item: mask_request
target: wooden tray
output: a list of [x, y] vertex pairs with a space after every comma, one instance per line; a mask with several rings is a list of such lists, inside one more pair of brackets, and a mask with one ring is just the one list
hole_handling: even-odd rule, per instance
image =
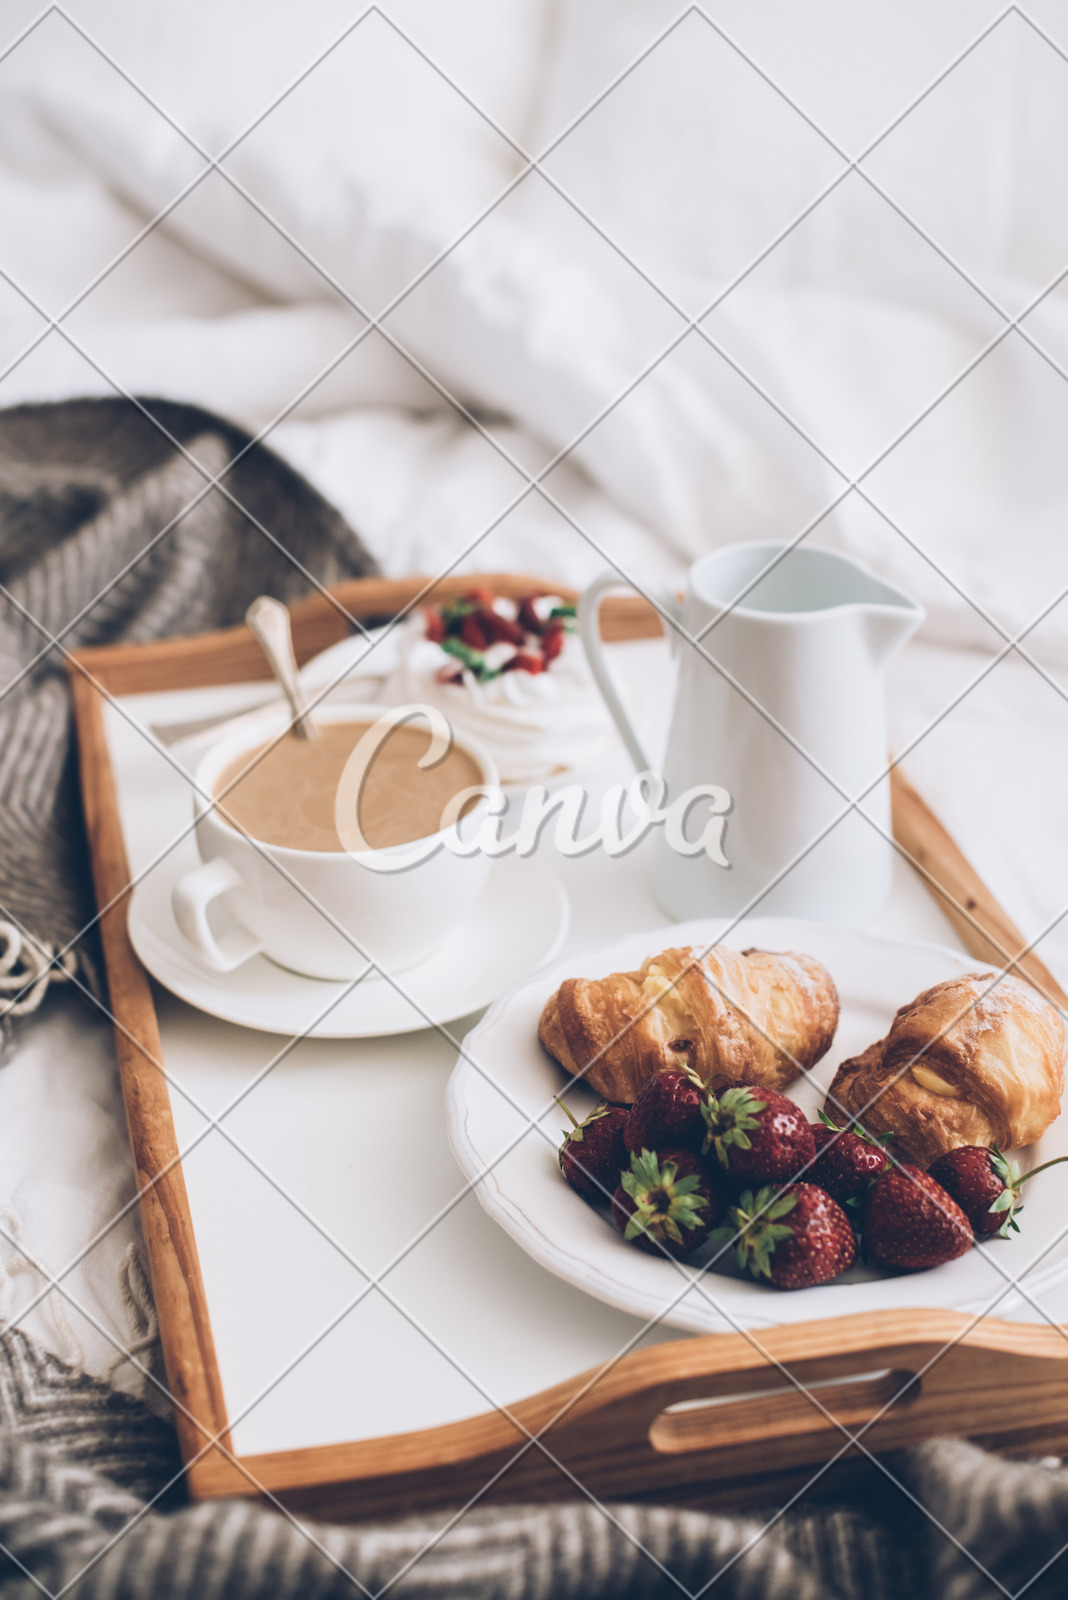
[[[494, 1496], [517, 1500], [574, 1494], [579, 1484], [597, 1497], [681, 1496], [724, 1505], [764, 1500], [843, 1452], [857, 1458], [848, 1436], [865, 1424], [864, 1447], [879, 1453], [940, 1433], [963, 1433], [1005, 1449], [1044, 1453], [1068, 1449], [1068, 1342], [1054, 1329], [910, 1309], [743, 1335], [697, 1337], [634, 1352], [508, 1408], [464, 1421], [386, 1438], [240, 1457], [234, 1453], [171, 1108], [152, 992], [126, 934], [128, 868], [103, 720], [104, 697], [266, 678], [261, 650], [244, 627], [195, 638], [83, 651], [70, 661], [82, 784], [102, 936], [124, 1096], [168, 1384], [174, 1398], [180, 1445], [194, 1497], [267, 1494], [294, 1510], [340, 1519], [465, 1502], [491, 1484]], [[893, 772], [894, 835], [973, 953], [983, 961], [1009, 962], [1055, 1002], [1068, 1009], [1065, 996], [918, 794]], [[353, 581], [293, 607], [295, 649], [301, 662], [346, 635], [351, 617], [381, 622], [411, 603], [424, 587], [424, 579]], [[612, 640], [657, 636], [660, 620], [640, 598], [607, 600], [601, 630]], [[550, 588], [534, 578], [497, 574], [454, 577], [437, 584], [437, 594], [456, 593], [481, 582], [512, 596]], [[799, 1387], [819, 1381], [813, 1396]]]

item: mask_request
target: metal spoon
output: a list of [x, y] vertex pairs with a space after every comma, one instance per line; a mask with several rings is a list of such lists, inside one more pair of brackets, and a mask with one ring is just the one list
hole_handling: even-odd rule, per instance
[[309, 740], [319, 737], [319, 731], [309, 712], [304, 691], [299, 678], [293, 648], [289, 612], [281, 602], [264, 595], [255, 599], [246, 611], [245, 621], [261, 646], [289, 705], [293, 720], [293, 732], [299, 737]]

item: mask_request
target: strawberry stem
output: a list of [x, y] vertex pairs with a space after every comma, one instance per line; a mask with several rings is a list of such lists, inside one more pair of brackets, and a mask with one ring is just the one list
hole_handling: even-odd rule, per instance
[[1068, 1156], [1062, 1156], [1048, 1161], [1017, 1178], [1014, 1185], [1017, 1189], [1024, 1183], [1045, 1170], [1068, 1161]]
[[571, 1124], [573, 1129], [578, 1129], [582, 1126], [565, 1103], [558, 1096], [553, 1096], [555, 1102], [568, 1118]]

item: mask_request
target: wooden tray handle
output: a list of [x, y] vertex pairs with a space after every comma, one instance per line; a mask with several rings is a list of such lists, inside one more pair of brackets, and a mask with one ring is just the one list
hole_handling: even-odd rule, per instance
[[792, 1467], [824, 1460], [847, 1442], [844, 1433], [871, 1423], [864, 1442], [872, 1450], [896, 1449], [939, 1434], [965, 1434], [1004, 1444], [1019, 1435], [1022, 1418], [1030, 1422], [1029, 1447], [1036, 1431], [1063, 1450], [1068, 1439], [1068, 1343], [1058, 1330], [993, 1322], [978, 1323], [956, 1313], [907, 1311], [894, 1315], [865, 1315], [763, 1331], [752, 1338], [733, 1334], [662, 1346], [642, 1355], [629, 1375], [630, 1391], [598, 1402], [596, 1384], [588, 1396], [597, 1413], [594, 1427], [582, 1401], [545, 1436], [584, 1482], [588, 1473], [611, 1477], [613, 1456], [618, 1451], [634, 1469], [636, 1453], [645, 1458], [650, 1474], [715, 1479], [768, 1470], [768, 1441], [775, 1441], [775, 1464]]
[[[867, 1424], [895, 1404], [911, 1404], [920, 1397], [922, 1382], [913, 1369], [898, 1368], [872, 1372], [868, 1359], [852, 1364], [865, 1372], [847, 1372], [833, 1379], [810, 1380], [808, 1393], [800, 1389], [784, 1374], [772, 1389], [734, 1392], [737, 1376], [729, 1394], [718, 1394], [719, 1385], [705, 1385], [713, 1392], [669, 1406], [655, 1416], [647, 1431], [648, 1442], [657, 1453], [680, 1454], [713, 1449], [727, 1442], [736, 1447], [814, 1432], [824, 1434], [835, 1431], [831, 1417], [853, 1430]], [[792, 1375], [802, 1382], [806, 1375], [797, 1372]]]
[[[810, 1469], [842, 1453], [858, 1454], [846, 1435], [867, 1426], [862, 1444], [874, 1453], [903, 1448], [933, 1436], [964, 1435], [1002, 1449], [1058, 1454], [1068, 1448], [1068, 1343], [1057, 1329], [983, 1320], [941, 1311], [905, 1310], [780, 1327], [755, 1333], [705, 1336], [634, 1351], [613, 1365], [581, 1375], [510, 1408], [418, 1435], [400, 1436], [317, 1451], [245, 1457], [245, 1467], [295, 1509], [312, 1504], [321, 1515], [372, 1515], [379, 1508], [460, 1502], [495, 1479], [494, 1493], [511, 1500], [572, 1495], [579, 1485], [601, 1498], [631, 1496], [639, 1483], [649, 1493], [669, 1494], [700, 1483], [713, 1493], [769, 1474]], [[248, 1481], [216, 1461], [193, 1469], [196, 1494], [249, 1493]]]

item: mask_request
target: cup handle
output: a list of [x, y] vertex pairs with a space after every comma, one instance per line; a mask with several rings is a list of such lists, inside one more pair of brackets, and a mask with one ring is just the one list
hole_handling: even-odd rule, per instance
[[174, 917], [180, 931], [196, 951], [202, 962], [212, 970], [225, 973], [234, 970], [261, 950], [263, 944], [244, 929], [236, 928], [217, 940], [208, 923], [207, 910], [212, 901], [229, 890], [239, 886], [242, 880], [236, 868], [226, 858], [216, 857], [186, 874], [173, 886], [171, 900]]
[[[604, 652], [599, 621], [601, 599], [607, 591], [624, 587], [636, 587], [614, 571], [606, 571], [594, 580], [581, 595], [577, 612], [578, 629], [594, 679], [638, 772], [647, 771], [650, 765], [616, 688]], [[657, 587], [654, 591], [657, 602], [676, 619], [681, 618], [681, 602], [669, 591]], [[674, 636], [670, 637], [674, 648]]]

